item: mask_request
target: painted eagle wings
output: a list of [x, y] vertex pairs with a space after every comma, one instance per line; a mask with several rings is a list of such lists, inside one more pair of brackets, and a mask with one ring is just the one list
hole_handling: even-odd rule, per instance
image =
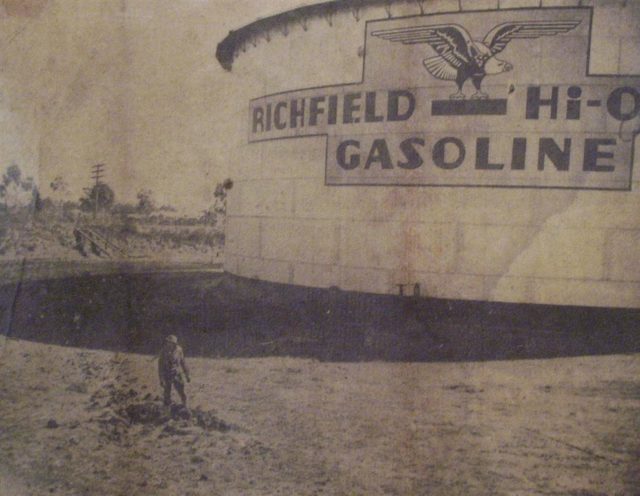
[[440, 79], [456, 79], [457, 70], [464, 65], [470, 64], [472, 59], [470, 48], [473, 42], [469, 34], [462, 26], [455, 24], [441, 24], [443, 25], [421, 26], [374, 31], [372, 35], [389, 41], [402, 43], [406, 45], [428, 43], [436, 52], [440, 61], [430, 71], [436, 77]]
[[465, 28], [457, 24], [446, 24], [408, 27], [373, 31], [372, 35], [389, 41], [402, 43], [406, 45], [417, 44], [429, 44], [439, 56], [425, 60], [425, 66], [433, 76], [440, 79], [455, 80], [461, 72], [471, 72], [471, 67], [482, 70], [487, 61], [503, 50], [512, 39], [534, 39], [546, 36], [552, 36], [570, 31], [580, 24], [581, 20], [546, 20], [544, 21], [516, 21], [503, 23], [496, 26], [487, 34], [482, 42], [473, 40]]
[[494, 27], [484, 38], [483, 43], [490, 48], [493, 55], [501, 52], [512, 39], [534, 39], [546, 36], [552, 36], [570, 31], [580, 24], [581, 20], [559, 20], [557, 21], [531, 21], [509, 22], [500, 24]]

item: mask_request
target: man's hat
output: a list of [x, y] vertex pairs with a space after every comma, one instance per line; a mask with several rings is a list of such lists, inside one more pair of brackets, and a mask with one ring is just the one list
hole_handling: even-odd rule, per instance
[[165, 342], [176, 344], [178, 343], [178, 340], [176, 336], [174, 335], [170, 335], [165, 338]]

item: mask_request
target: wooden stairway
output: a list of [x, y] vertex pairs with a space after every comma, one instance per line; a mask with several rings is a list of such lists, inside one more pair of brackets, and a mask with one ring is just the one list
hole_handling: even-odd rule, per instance
[[126, 249], [109, 240], [94, 229], [84, 226], [82, 227], [76, 227], [74, 230], [74, 234], [76, 241], [76, 245], [79, 250], [85, 254], [84, 249], [84, 245], [87, 244], [91, 247], [92, 252], [99, 256], [106, 256], [110, 258], [119, 257], [129, 257], [128, 253]]

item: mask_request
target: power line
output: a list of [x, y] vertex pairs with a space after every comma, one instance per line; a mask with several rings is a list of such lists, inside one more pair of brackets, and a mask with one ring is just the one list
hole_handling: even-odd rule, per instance
[[95, 192], [94, 218], [98, 217], [97, 216], [99, 203], [100, 190], [99, 185], [103, 184], [101, 180], [104, 178], [106, 165], [102, 163], [100, 163], [93, 166], [91, 176], [94, 181], [95, 179], [95, 187], [94, 185]]
[[101, 180], [104, 176], [105, 169], [106, 165], [101, 163], [97, 164], [92, 167], [92, 173], [91, 177], [95, 180], [95, 185], [101, 184]]

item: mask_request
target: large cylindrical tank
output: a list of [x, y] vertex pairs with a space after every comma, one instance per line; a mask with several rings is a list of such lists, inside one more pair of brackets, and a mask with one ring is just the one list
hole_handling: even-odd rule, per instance
[[[235, 184], [229, 194], [225, 270], [240, 276], [296, 285], [392, 294], [420, 287], [420, 296], [491, 301], [640, 308], [640, 197], [638, 175], [633, 166], [636, 132], [640, 125], [640, 2], [623, 1], [430, 0], [389, 2], [322, 2], [257, 21], [230, 34], [219, 46], [218, 57], [233, 75], [236, 116], [229, 128], [242, 137], [228, 169]], [[464, 57], [474, 64], [462, 86], [466, 99], [457, 100], [458, 65]], [[408, 91], [412, 96], [396, 98], [395, 121], [389, 91]], [[293, 100], [307, 112], [295, 126]], [[410, 119], [402, 120], [412, 100], [415, 107]], [[476, 92], [474, 80], [482, 69], [485, 73]]]

